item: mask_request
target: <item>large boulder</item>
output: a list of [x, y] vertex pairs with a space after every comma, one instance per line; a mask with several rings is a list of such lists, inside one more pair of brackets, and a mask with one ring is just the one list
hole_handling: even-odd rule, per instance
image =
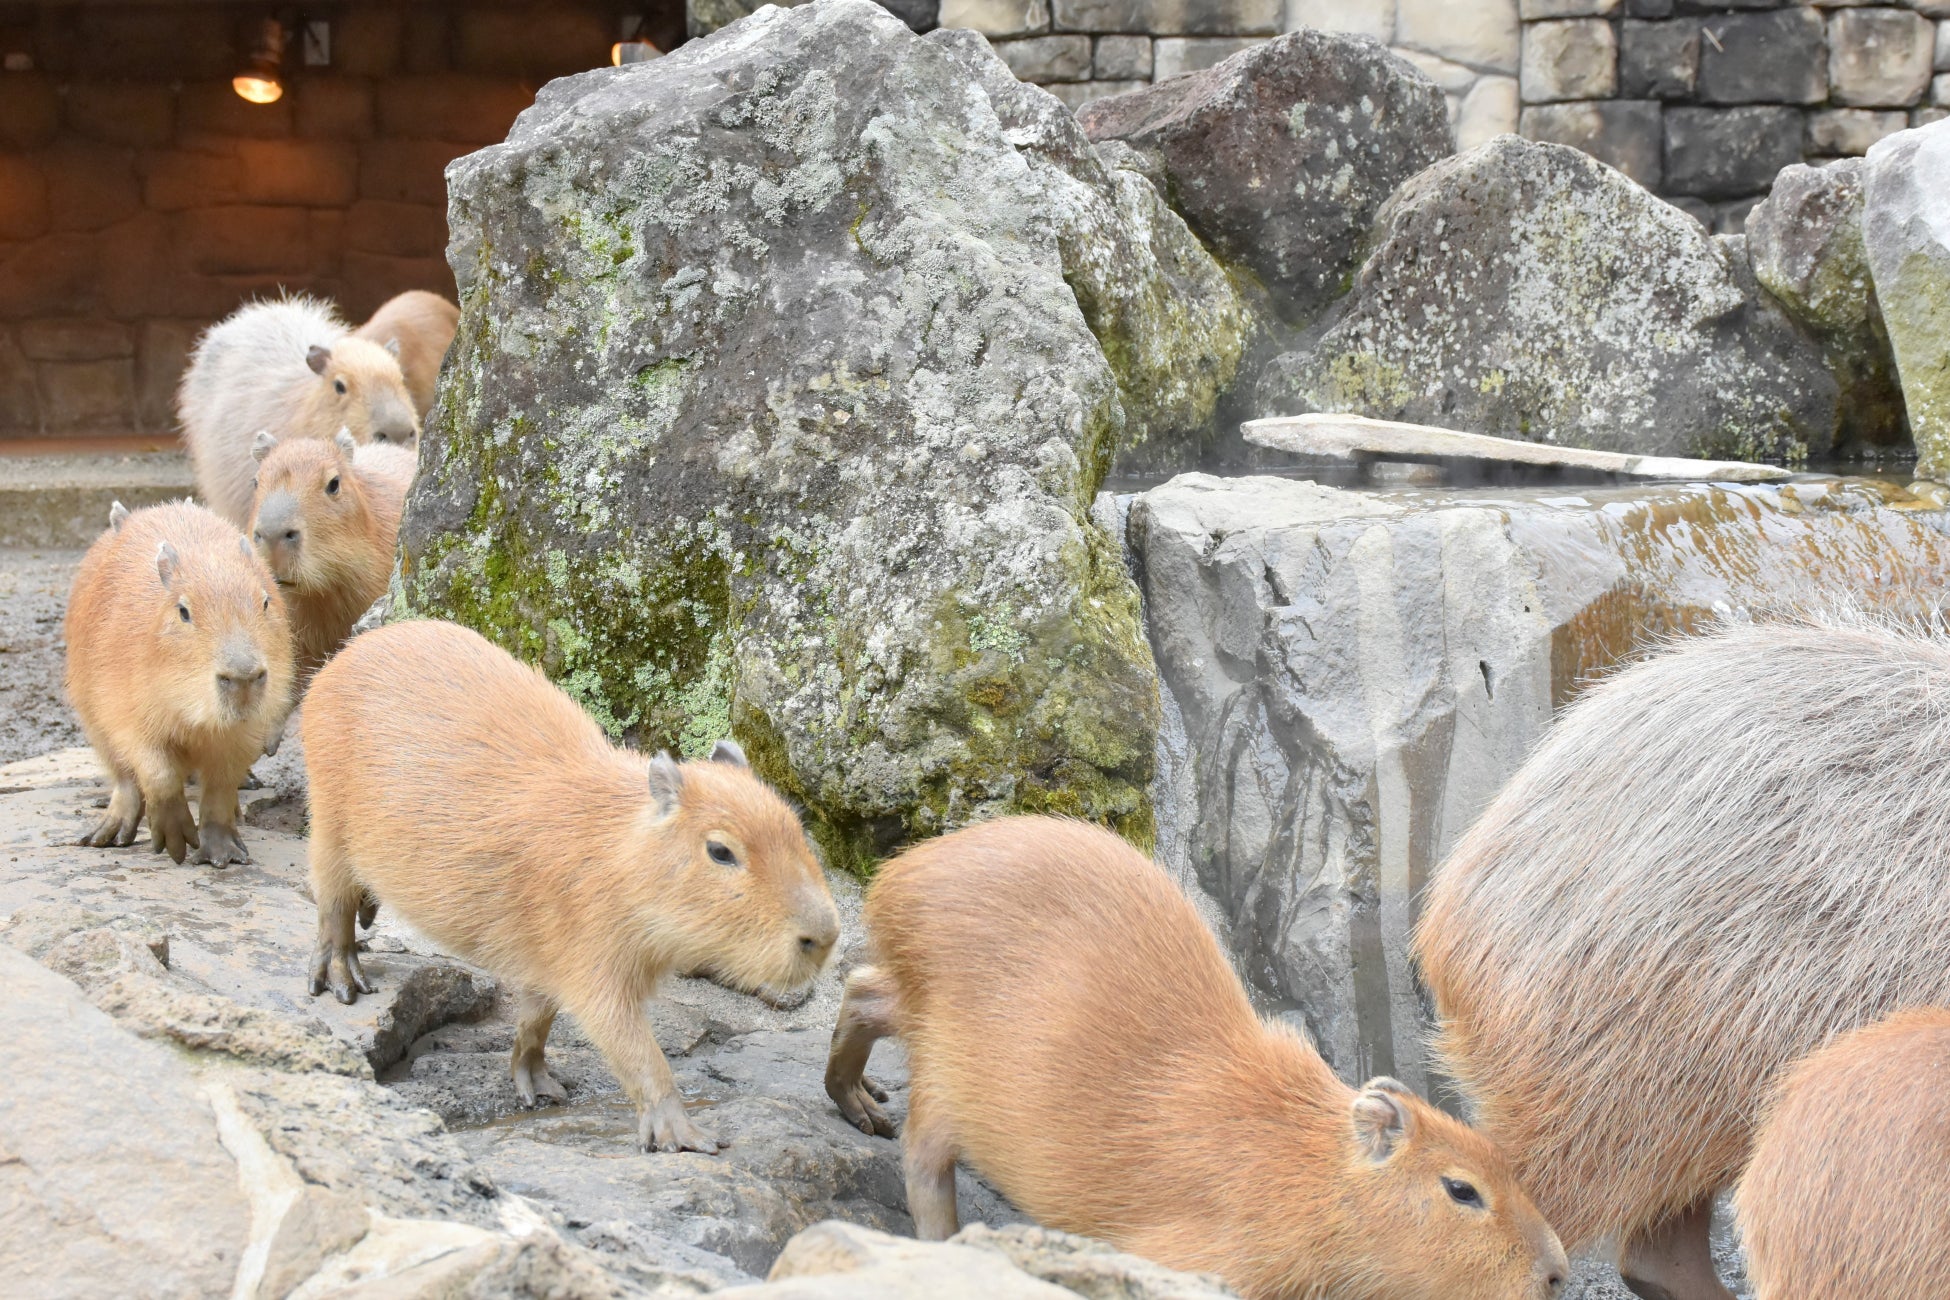
[[1345, 412], [1529, 440], [1644, 454], [1753, 459], [1824, 454], [1833, 443], [1837, 390], [1817, 345], [1748, 282], [1744, 255], [1737, 261], [1692, 219], [1578, 149], [1505, 136], [1428, 168], [1399, 189], [1377, 218], [1374, 246], [1349, 297], [1310, 346], [1281, 358], [1261, 378], [1262, 413]]
[[1839, 387], [1838, 434], [1850, 443], [1883, 446], [1905, 442], [1907, 433], [1902, 394], [1875, 293], [1862, 234], [1864, 159], [1847, 157], [1818, 167], [1797, 164], [1780, 171], [1767, 198], [1748, 215], [1744, 228], [1746, 253], [1755, 279], [1821, 342]]
[[1225, 295], [1184, 302], [1184, 286], [1211, 286], [1211, 273], [1165, 262], [1194, 251], [1124, 178], [1107, 176], [1028, 88], [1007, 87], [962, 44], [921, 38], [867, 0], [820, 0], [795, 9], [768, 9], [659, 60], [551, 82], [502, 143], [449, 166], [450, 228], [463, 314], [402, 530], [403, 606], [472, 625], [560, 681], [614, 735], [695, 755], [734, 732], [762, 773], [802, 801], [831, 862], [857, 869], [902, 842], [998, 809], [1052, 810], [1111, 823], [1143, 843], [1158, 698], [1134, 586], [1087, 507], [1121, 440], [1196, 423], [1239, 343]]
[[1220, 479], [1193, 473], [1137, 496], [1128, 516], [1161, 669], [1183, 716], [1197, 806], [1190, 853], [1199, 879], [1230, 916], [1235, 953], [1247, 978], [1308, 1030], [1334, 1068], [1350, 1082], [1381, 1072], [1427, 1088], [1426, 1013], [1407, 950], [1421, 885], [1582, 685], [1662, 636], [1704, 629], [1719, 618], [1863, 605], [1894, 618], [1927, 618], [1937, 610], [1950, 557], [1950, 516], [1890, 484], [1861, 478], [1736, 487], [1701, 484], [1376, 493], [1266, 477]]
[[1892, 347], [1918, 455], [1918, 473], [1935, 478], [1950, 479], [1950, 121], [1942, 121], [1884, 138], [1869, 150], [1865, 167], [1864, 241], [1878, 302]]
[[1090, 103], [1078, 113], [1086, 133], [1095, 141], [1121, 141], [1157, 160], [1170, 201], [1222, 260], [1257, 277], [1284, 319], [1304, 325], [1347, 291], [1376, 211], [1402, 182], [1456, 148], [1442, 92], [1426, 75], [1369, 38], [1304, 29], [1244, 50], [1209, 69]]

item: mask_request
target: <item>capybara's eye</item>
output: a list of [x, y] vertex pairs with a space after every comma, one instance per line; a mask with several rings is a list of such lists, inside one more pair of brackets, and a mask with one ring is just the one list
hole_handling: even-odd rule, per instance
[[707, 842], [707, 854], [713, 862], [723, 866], [734, 867], [739, 864], [736, 855], [730, 847], [719, 841], [712, 840]]
[[269, 601], [268, 593], [264, 593], [262, 599], [262, 610], [268, 613]]
[[334, 387], [336, 392], [341, 395], [347, 393], [347, 386], [343, 379], [334, 380]]
[[1472, 1207], [1481, 1207], [1483, 1203], [1478, 1189], [1469, 1182], [1444, 1176], [1440, 1181], [1450, 1198], [1460, 1204]]
[[191, 615], [185, 603], [179, 602], [178, 609], [180, 621], [187, 623], [191, 622]]
[[328, 495], [335, 495], [339, 492], [340, 486], [340, 480], [338, 476], [334, 476], [328, 482], [326, 486], [326, 491]]

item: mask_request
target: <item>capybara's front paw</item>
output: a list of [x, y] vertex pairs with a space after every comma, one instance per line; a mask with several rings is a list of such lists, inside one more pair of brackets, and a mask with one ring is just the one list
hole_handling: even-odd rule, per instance
[[898, 1125], [879, 1105], [887, 1101], [888, 1093], [863, 1075], [855, 1081], [848, 1083], [829, 1081], [827, 1090], [845, 1118], [858, 1129], [869, 1136], [893, 1138], [898, 1137]]
[[142, 812], [142, 804], [138, 801], [132, 810], [119, 810], [112, 805], [93, 830], [78, 841], [82, 845], [96, 847], [127, 847], [135, 841]]
[[688, 1117], [680, 1097], [673, 1093], [663, 1099], [641, 1108], [639, 1118], [639, 1141], [645, 1151], [660, 1152], [692, 1151], [707, 1154], [717, 1154], [722, 1144], [714, 1135], [694, 1124]]
[[315, 997], [330, 988], [337, 1000], [346, 1005], [355, 1003], [360, 993], [372, 994], [376, 989], [364, 974], [356, 952], [335, 952], [330, 944], [322, 942], [315, 947], [310, 966], [308, 990]]
[[544, 1098], [557, 1104], [566, 1104], [568, 1100], [566, 1091], [544, 1066], [528, 1069], [517, 1064], [512, 1072], [518, 1097], [524, 1107], [536, 1108]]
[[233, 827], [207, 822], [200, 829], [200, 845], [192, 862], [220, 867], [234, 863], [247, 864], [252, 861]]
[[150, 803], [149, 811], [150, 833], [152, 851], [167, 852], [173, 861], [180, 864], [185, 860], [189, 849], [198, 846], [199, 840], [197, 829], [186, 797], [179, 793], [169, 799]]

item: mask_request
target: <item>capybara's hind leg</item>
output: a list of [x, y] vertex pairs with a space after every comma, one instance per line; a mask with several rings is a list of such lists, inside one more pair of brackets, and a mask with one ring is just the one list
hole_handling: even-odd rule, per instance
[[951, 1237], [959, 1228], [955, 1179], [957, 1152], [954, 1142], [945, 1129], [933, 1121], [918, 1090], [911, 1092], [908, 1120], [903, 1137], [903, 1160], [908, 1208], [919, 1240], [940, 1241]]
[[365, 893], [352, 874], [342, 852], [332, 843], [330, 834], [315, 825], [310, 851], [312, 884], [318, 909], [318, 937], [310, 965], [308, 990], [315, 996], [330, 988], [341, 1004], [355, 1003], [358, 994], [376, 991], [364, 973], [358, 958], [354, 930], [355, 916]]
[[887, 1093], [872, 1082], [864, 1073], [874, 1042], [895, 1032], [893, 1017], [895, 988], [890, 976], [872, 966], [857, 968], [848, 976], [836, 1022], [825, 1075], [825, 1088], [846, 1119], [867, 1135], [895, 1138], [898, 1128], [877, 1104], [887, 1100]]
[[1721, 1283], [1711, 1257], [1710, 1229], [1713, 1202], [1711, 1194], [1649, 1231], [1627, 1239], [1620, 1252], [1619, 1269], [1629, 1289], [1643, 1300], [1734, 1300], [1731, 1292]]
[[133, 844], [145, 804], [133, 772], [119, 771], [114, 774], [114, 782], [107, 809], [95, 828], [81, 839], [80, 844], [96, 847], [125, 847]]
[[558, 1008], [553, 1000], [533, 990], [523, 990], [519, 1001], [516, 1031], [511, 1060], [511, 1072], [518, 1096], [524, 1106], [533, 1107], [538, 1104], [538, 1095], [559, 1103], [568, 1101], [566, 1091], [549, 1073], [545, 1065], [545, 1045]]

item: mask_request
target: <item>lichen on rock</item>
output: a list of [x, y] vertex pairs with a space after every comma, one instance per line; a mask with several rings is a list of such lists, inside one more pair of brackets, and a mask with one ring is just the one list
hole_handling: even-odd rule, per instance
[[860, 870], [904, 841], [998, 810], [1049, 809], [1107, 822], [1146, 843], [1157, 684], [1132, 582], [1087, 509], [1121, 439], [1195, 433], [1231, 375], [1249, 322], [1216, 267], [1160, 264], [1159, 248], [1203, 252], [1050, 119], [1032, 123], [969, 51], [918, 36], [867, 0], [822, 0], [790, 10], [766, 9], [661, 60], [551, 82], [502, 143], [450, 165], [450, 229], [463, 313], [402, 530], [402, 594], [408, 610], [463, 621], [550, 673], [616, 737], [698, 754], [729, 729], [764, 774], [798, 799], [833, 864]]

